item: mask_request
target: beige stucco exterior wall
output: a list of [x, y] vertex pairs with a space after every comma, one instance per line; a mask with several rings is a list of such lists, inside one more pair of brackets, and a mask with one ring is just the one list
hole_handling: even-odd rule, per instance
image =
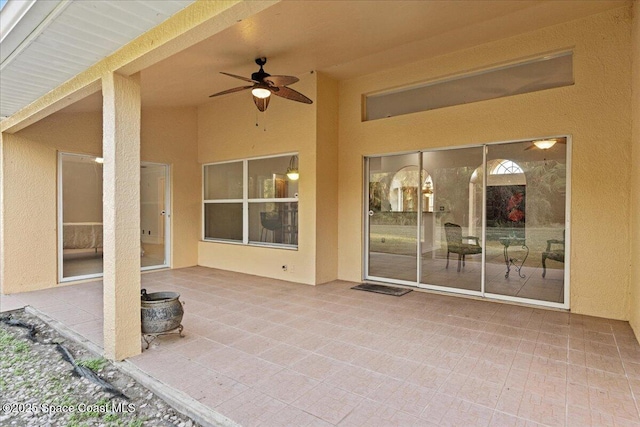
[[[584, 19], [516, 36], [396, 69], [342, 82], [340, 86], [339, 209], [339, 278], [354, 281], [362, 278], [362, 229], [363, 159], [365, 155], [523, 139], [548, 135], [569, 134], [573, 136], [571, 190], [571, 308], [573, 312], [626, 320], [629, 312], [630, 218], [631, 134], [630, 97], [631, 68], [630, 9], [622, 8]], [[368, 122], [361, 122], [361, 95], [416, 82], [432, 80], [565, 50], [573, 50], [575, 85], [571, 86]]]
[[338, 173], [338, 83], [325, 75], [318, 73], [318, 85], [316, 101], [317, 105], [317, 141], [316, 145], [317, 159], [317, 174], [316, 178], [317, 196], [316, 235], [320, 237], [317, 240], [316, 267], [316, 284], [324, 283], [337, 279], [338, 251], [338, 197], [337, 191], [339, 178]]
[[102, 150], [102, 121], [100, 113], [79, 113], [71, 115], [60, 114], [44, 120], [15, 134], [3, 134], [3, 177], [2, 181], [5, 206], [3, 226], [4, 237], [3, 256], [4, 261], [1, 273], [2, 293], [22, 292], [55, 286], [57, 279], [57, 152], [61, 151], [99, 156]]
[[[204, 241], [199, 242], [198, 261], [199, 265], [298, 282], [308, 284], [316, 284], [316, 170], [317, 164], [316, 141], [316, 122], [317, 104], [307, 105], [273, 97], [265, 114], [259, 114], [253, 102], [249, 91], [213, 99], [210, 104], [198, 108], [198, 159], [201, 164], [295, 152], [299, 153], [300, 178], [298, 183], [299, 199], [299, 233], [298, 250], [279, 249]], [[304, 94], [316, 93], [316, 74], [299, 76], [301, 80], [292, 87]], [[282, 271], [282, 265], [288, 265], [288, 271]], [[256, 127], [256, 117], [260, 123]]]
[[201, 193], [201, 170], [197, 162], [197, 108], [163, 108], [143, 109], [142, 114], [141, 147], [141, 161], [169, 164], [171, 176], [171, 236], [172, 240], [171, 263], [172, 268], [179, 268], [197, 265], [197, 242], [199, 238], [200, 205]]
[[632, 174], [631, 193], [632, 197], [631, 218], [631, 253], [630, 302], [630, 323], [639, 341], [640, 341], [640, 261], [640, 214], [640, 3], [636, 2], [633, 7], [632, 48], [633, 73], [632, 88]]
[[[57, 277], [57, 152], [67, 152], [100, 156], [102, 151], [102, 117], [100, 112], [84, 113], [67, 113], [59, 112], [15, 134], [3, 134], [3, 151], [2, 180], [5, 211], [3, 215], [3, 254], [4, 262], [0, 271], [0, 285], [4, 294], [40, 289], [55, 286]], [[173, 109], [143, 110], [141, 136], [141, 160], [170, 164], [172, 171], [172, 194], [174, 211], [172, 216], [173, 240], [173, 268], [191, 266], [197, 263], [197, 225], [199, 221], [199, 204], [200, 190], [196, 138], [196, 112], [194, 108], [171, 108]]]

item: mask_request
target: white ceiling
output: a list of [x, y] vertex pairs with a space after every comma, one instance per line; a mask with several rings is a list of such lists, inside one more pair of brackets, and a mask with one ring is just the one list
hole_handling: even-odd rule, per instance
[[0, 13], [2, 32], [0, 47], [0, 116], [8, 116], [25, 106], [112, 53], [193, 2], [193, 0], [138, 0], [116, 1], [80, 1], [58, 0], [37, 1], [9, 0]]
[[[552, 0], [487, 1], [481, 0], [420, 1], [346, 0], [312, 1], [284, 0], [185, 50], [142, 71], [142, 106], [192, 106], [212, 102], [207, 95], [241, 85], [241, 81], [219, 74], [223, 71], [247, 77], [258, 68], [253, 61], [256, 57], [267, 56], [266, 71], [272, 74], [301, 75], [312, 70], [322, 71], [338, 79], [351, 78], [417, 61], [579, 18], [630, 3], [624, 0], [599, 1], [591, 0], [556, 1]], [[149, 1], [130, 1], [125, 2], [107, 1], [97, 2], [110, 10], [97, 13], [95, 8], [78, 10], [79, 14], [59, 22], [62, 28], [80, 27], [89, 28], [119, 8], [138, 15], [130, 8]], [[98, 94], [70, 106], [69, 110], [96, 110], [102, 108]], [[61, 69], [71, 61], [76, 52], [73, 47], [60, 44], [61, 51], [57, 56]], [[93, 46], [107, 44], [107, 35], [104, 41], [98, 40], [86, 46], [88, 56]], [[26, 76], [16, 72], [15, 81], [25, 80]]]

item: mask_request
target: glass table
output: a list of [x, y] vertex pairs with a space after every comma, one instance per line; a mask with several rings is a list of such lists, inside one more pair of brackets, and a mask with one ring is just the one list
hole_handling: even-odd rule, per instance
[[[523, 278], [527, 277], [521, 272], [521, 270], [529, 254], [529, 249], [524, 238], [514, 237], [502, 237], [498, 239], [503, 246], [503, 251], [505, 262], [507, 268], [505, 278], [508, 278], [512, 267], [516, 270], [520, 278]], [[526, 251], [523, 259], [514, 258], [509, 255], [509, 248], [512, 247], [518, 247], [518, 245], [521, 249]]]

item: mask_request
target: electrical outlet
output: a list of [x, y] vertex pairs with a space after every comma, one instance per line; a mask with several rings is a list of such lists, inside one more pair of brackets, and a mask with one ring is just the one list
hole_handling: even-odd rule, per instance
[[286, 271], [285, 272], [288, 270], [288, 266], [286, 265], [282, 265], [282, 271]]

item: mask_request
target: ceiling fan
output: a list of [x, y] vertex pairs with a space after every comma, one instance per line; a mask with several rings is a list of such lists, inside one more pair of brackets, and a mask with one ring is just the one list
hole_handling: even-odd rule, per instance
[[238, 87], [230, 89], [210, 95], [210, 97], [218, 96], [250, 89], [252, 93], [254, 102], [260, 112], [264, 112], [268, 106], [271, 94], [287, 99], [312, 105], [313, 101], [304, 95], [286, 86], [299, 82], [298, 77], [281, 75], [273, 76], [264, 71], [263, 68], [267, 61], [265, 57], [255, 59], [256, 64], [260, 66], [259, 71], [252, 73], [251, 78], [244, 77], [224, 72], [220, 73], [228, 76], [239, 79], [252, 84], [252, 85]]
[[566, 138], [547, 138], [544, 139], [532, 141], [532, 145], [524, 149], [527, 150], [534, 149], [547, 150], [553, 147], [556, 143], [561, 144], [566, 144]]

